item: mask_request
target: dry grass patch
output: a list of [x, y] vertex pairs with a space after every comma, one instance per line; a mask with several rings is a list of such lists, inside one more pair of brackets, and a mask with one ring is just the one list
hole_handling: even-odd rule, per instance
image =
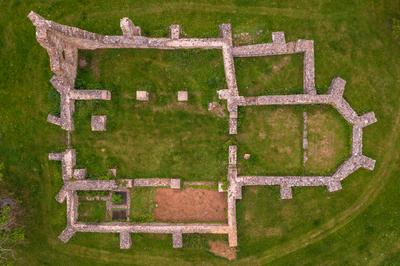
[[210, 252], [217, 256], [225, 258], [231, 261], [236, 259], [237, 254], [236, 253], [236, 248], [232, 247], [229, 247], [227, 243], [222, 241], [211, 241], [207, 242], [209, 243]]
[[329, 110], [328, 108], [318, 108], [310, 111], [308, 115], [308, 138], [309, 142], [308, 151], [308, 160], [306, 164], [306, 170], [312, 173], [332, 173], [336, 168], [350, 153], [349, 145], [350, 147], [351, 136], [348, 134], [350, 129], [348, 125], [340, 115], [333, 110]]

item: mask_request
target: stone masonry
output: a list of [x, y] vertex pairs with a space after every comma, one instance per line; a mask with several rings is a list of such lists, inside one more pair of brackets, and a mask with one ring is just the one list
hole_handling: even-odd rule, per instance
[[[242, 186], [268, 185], [281, 187], [280, 195], [282, 199], [292, 199], [292, 187], [326, 186], [329, 193], [341, 189], [341, 181], [360, 168], [374, 170], [375, 160], [363, 155], [362, 144], [363, 128], [377, 121], [374, 112], [358, 115], [344, 98], [343, 94], [346, 82], [340, 78], [333, 78], [327, 94], [318, 95], [315, 88], [314, 45], [313, 40], [298, 40], [287, 43], [284, 32], [272, 32], [272, 43], [233, 46], [231, 24], [223, 24], [219, 26], [220, 36], [215, 38], [181, 38], [181, 25], [170, 25], [170, 37], [156, 38], [141, 36], [141, 28], [137, 26], [128, 18], [122, 18], [120, 24], [122, 35], [113, 36], [97, 34], [73, 27], [62, 25], [46, 19], [31, 11], [28, 16], [36, 28], [36, 37], [41, 46], [47, 50], [49, 57], [51, 70], [54, 74], [50, 81], [61, 97], [60, 116], [48, 115], [48, 121], [69, 132], [74, 129], [73, 116], [76, 100], [111, 100], [111, 93], [105, 90], [74, 89], [78, 63], [78, 49], [88, 50], [109, 48], [164, 49], [219, 49], [222, 53], [227, 88], [217, 92], [220, 99], [226, 100], [229, 114], [229, 134], [237, 134], [238, 109], [248, 106], [279, 105], [302, 105], [323, 104], [330, 105], [338, 111], [353, 128], [352, 139], [352, 151], [350, 156], [331, 176], [251, 176], [239, 175], [237, 167], [237, 146], [229, 146], [227, 177], [228, 224], [196, 223], [145, 223], [137, 224], [126, 222], [114, 222], [93, 224], [78, 222], [78, 201], [77, 191], [127, 191], [134, 186], [167, 187], [180, 189], [181, 185], [180, 178], [144, 178], [109, 180], [86, 180], [86, 169], [75, 169], [76, 161], [75, 150], [69, 147], [63, 152], [49, 154], [49, 159], [61, 161], [62, 169], [61, 173], [64, 184], [55, 199], [61, 203], [65, 201], [67, 206], [67, 225], [58, 238], [65, 243], [77, 232], [120, 233], [120, 249], [126, 249], [132, 246], [131, 233], [159, 233], [172, 235], [173, 248], [182, 248], [182, 235], [195, 233], [206, 234], [227, 234], [230, 247], [237, 246], [236, 200], [242, 199]], [[251, 57], [298, 54], [303, 54], [303, 81], [304, 93], [296, 95], [281, 95], [250, 97], [240, 96], [236, 80], [234, 57]], [[304, 162], [306, 161], [307, 139], [307, 117], [305, 113], [304, 118], [305, 124], [303, 136]], [[137, 91], [137, 100], [148, 101], [149, 96], [147, 91]], [[92, 128], [105, 129], [105, 125], [96, 125], [97, 121]], [[179, 101], [184, 99], [187, 94], [178, 94]], [[220, 182], [220, 191], [224, 190]], [[130, 204], [130, 196], [128, 202], [124, 208]]]
[[91, 119], [91, 130], [94, 131], [105, 131], [106, 129], [106, 125], [107, 117], [103, 115], [101, 116], [92, 116]]

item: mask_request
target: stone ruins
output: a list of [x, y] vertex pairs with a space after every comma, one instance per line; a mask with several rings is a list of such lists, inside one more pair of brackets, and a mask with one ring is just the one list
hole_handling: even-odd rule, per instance
[[[101, 35], [76, 28], [62, 25], [45, 19], [31, 11], [28, 16], [36, 28], [36, 40], [47, 50], [50, 60], [50, 66], [54, 75], [50, 81], [61, 97], [60, 116], [48, 115], [48, 121], [59, 126], [69, 133], [74, 130], [73, 114], [75, 100], [111, 100], [111, 93], [106, 90], [76, 90], [74, 86], [77, 70], [79, 49], [87, 50], [111, 48], [156, 49], [218, 49], [222, 51], [227, 89], [218, 91], [219, 98], [226, 101], [229, 114], [229, 134], [237, 134], [238, 107], [270, 105], [304, 105], [321, 104], [330, 105], [337, 110], [352, 127], [352, 149], [350, 157], [330, 176], [240, 176], [237, 167], [237, 146], [229, 146], [227, 177], [228, 185], [226, 189], [220, 183], [218, 191], [227, 191], [228, 211], [228, 224], [196, 223], [142, 223], [136, 224], [128, 222], [84, 223], [78, 221], [78, 191], [94, 191], [125, 192], [134, 186], [168, 187], [178, 190], [181, 186], [180, 179], [164, 179], [160, 178], [140, 179], [92, 180], [86, 179], [86, 169], [76, 169], [76, 151], [69, 146], [64, 152], [49, 154], [49, 159], [61, 161], [63, 185], [55, 199], [61, 203], [66, 201], [67, 215], [67, 226], [58, 238], [65, 243], [77, 232], [120, 233], [120, 249], [130, 248], [132, 244], [131, 233], [154, 233], [171, 234], [173, 248], [182, 248], [182, 234], [228, 234], [229, 247], [237, 247], [236, 200], [242, 199], [242, 187], [259, 185], [280, 186], [280, 195], [283, 200], [292, 198], [292, 187], [325, 186], [329, 192], [340, 190], [342, 180], [360, 168], [374, 170], [375, 160], [363, 155], [362, 144], [363, 128], [377, 121], [373, 112], [358, 115], [344, 98], [345, 79], [333, 78], [327, 94], [318, 95], [315, 86], [314, 53], [314, 44], [312, 40], [301, 40], [286, 42], [284, 32], [272, 32], [272, 43], [233, 46], [231, 24], [220, 24], [220, 36], [216, 38], [182, 38], [180, 25], [170, 25], [170, 38], [154, 38], [142, 36], [140, 27], [134, 25], [130, 19], [124, 17], [120, 22], [122, 35], [116, 36]], [[237, 86], [234, 63], [234, 57], [251, 57], [295, 54], [300, 53], [304, 55], [303, 94], [293, 95], [281, 95], [250, 97], [241, 96]], [[92, 116], [92, 130], [105, 130], [106, 116]], [[303, 136], [304, 163], [307, 159], [307, 115], [305, 112]], [[137, 91], [137, 100], [148, 101], [150, 95], [145, 91]], [[178, 93], [179, 100], [187, 101], [187, 91]], [[127, 203], [122, 205], [122, 209], [129, 210], [130, 199], [128, 195]], [[101, 198], [110, 206], [110, 196]]]

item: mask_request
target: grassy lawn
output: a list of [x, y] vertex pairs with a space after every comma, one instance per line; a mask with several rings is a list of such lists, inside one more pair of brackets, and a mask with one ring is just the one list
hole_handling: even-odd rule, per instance
[[[238, 143], [239, 173], [249, 175], [291, 175], [302, 171], [302, 138], [303, 126], [302, 113], [300, 109], [289, 107], [262, 106], [260, 107], [248, 107], [240, 108], [240, 113], [237, 139]], [[250, 160], [244, 160], [243, 157], [246, 152], [251, 155]]]
[[[88, 63], [87, 67], [79, 71], [77, 84], [85, 88], [109, 88], [112, 92], [112, 102], [81, 102], [77, 104], [75, 120], [76, 130], [73, 135], [73, 145], [77, 150], [79, 163], [88, 168], [91, 177], [105, 174], [109, 168], [116, 167], [119, 175], [131, 177], [179, 177], [185, 180], [217, 180], [222, 178], [226, 171], [225, 163], [226, 159], [225, 148], [228, 138], [227, 132], [228, 122], [207, 110], [208, 103], [217, 100], [216, 88], [223, 87], [223, 70], [221, 54], [216, 51], [174, 51], [138, 50], [104, 50], [80, 54]], [[105, 114], [108, 118], [108, 127], [106, 132], [90, 132], [90, 118], [91, 114]], [[148, 90], [152, 99], [148, 102], [138, 102], [135, 98], [136, 90]], [[190, 100], [186, 103], [177, 102], [177, 90], [188, 90]], [[200, 66], [208, 65], [207, 69]]]
[[236, 58], [235, 62], [237, 77], [237, 81], [239, 89], [241, 95], [248, 96], [270, 95], [287, 94], [298, 94], [303, 93], [303, 55], [299, 54], [293, 55], [273, 56], [265, 57], [243, 58]]
[[[239, 125], [237, 139], [238, 147], [239, 169], [241, 175], [331, 175], [341, 163], [351, 155], [351, 128], [343, 118], [332, 107], [320, 105], [322, 106], [275, 106], [245, 107], [240, 109]], [[308, 160], [304, 166], [303, 162], [303, 150], [302, 146], [303, 136], [303, 111], [308, 113]], [[250, 154], [250, 159], [244, 160], [244, 154]]]
[[308, 115], [308, 160], [305, 168], [308, 173], [323, 174], [332, 174], [343, 161], [350, 157], [351, 149], [352, 127], [342, 118], [340, 114], [332, 108], [324, 106], [319, 106], [316, 108], [309, 108]]
[[107, 214], [106, 207], [106, 202], [104, 201], [82, 201], [82, 199], [79, 203], [78, 211], [79, 215], [78, 220], [82, 222], [96, 223], [109, 221], [110, 219]]
[[139, 223], [154, 222], [155, 220], [154, 214], [155, 204], [155, 198], [156, 188], [149, 188], [137, 187], [132, 189], [131, 190], [131, 206], [130, 221], [133, 222]]
[[[218, 24], [232, 22], [234, 34], [247, 32], [250, 37], [235, 43], [248, 43], [271, 40], [271, 31], [286, 31], [286, 40], [313, 39], [315, 44], [316, 85], [319, 93], [325, 93], [333, 77], [339, 75], [347, 81], [345, 98], [359, 114], [373, 110], [379, 121], [364, 130], [364, 153], [377, 160], [375, 171], [360, 170], [344, 181], [342, 191], [330, 194], [323, 188], [295, 189], [293, 201], [280, 201], [278, 187], [245, 188], [242, 201], [238, 201], [238, 221], [239, 237], [238, 260], [230, 264], [251, 265], [381, 265], [395, 265], [399, 263], [400, 214], [399, 179], [400, 137], [399, 107], [399, 30], [393, 27], [393, 21], [400, 18], [397, 0], [375, 1], [227, 1], [214, 2], [202, 1], [95, 1], [91, 0], [53, 1], [23, 1], [12, 0], [0, 2], [0, 158], [4, 165], [4, 186], [13, 191], [25, 210], [26, 242], [17, 249], [17, 265], [158, 265], [229, 264], [209, 253], [206, 241], [218, 236], [184, 235], [184, 249], [172, 250], [171, 235], [133, 235], [133, 248], [120, 251], [118, 235], [78, 233], [65, 245], [56, 238], [66, 226], [65, 205], [57, 203], [54, 198], [62, 185], [60, 164], [47, 161], [47, 153], [65, 149], [65, 132], [46, 122], [48, 112], [57, 112], [59, 98], [48, 81], [51, 77], [47, 52], [36, 42], [34, 28], [26, 17], [30, 9], [58, 22], [105, 34], [120, 34], [119, 19], [128, 15], [141, 28], [144, 35], [167, 36], [169, 24], [182, 24], [185, 35], [205, 37], [218, 36]], [[107, 88], [112, 91], [112, 101], [77, 103], [73, 144], [78, 151], [78, 165], [88, 168], [90, 177], [103, 176], [110, 167], [117, 167], [119, 177], [180, 177], [186, 180], [216, 181], [226, 175], [227, 146], [230, 142], [239, 143], [240, 173], [266, 174], [327, 173], [342, 161], [349, 148], [348, 137], [352, 132], [334, 111], [319, 106], [306, 108], [309, 115], [309, 160], [303, 168], [301, 146], [303, 107], [281, 108], [246, 108], [240, 110], [239, 133], [236, 137], [228, 137], [226, 119], [216, 117], [206, 110], [208, 102], [216, 100], [216, 90], [225, 88], [221, 54], [215, 51], [152, 51], [109, 50], [84, 52], [79, 57], [87, 59], [88, 67], [79, 70], [77, 87]], [[301, 92], [301, 57], [236, 60], [240, 91], [247, 95]], [[108, 130], [102, 133], [90, 132], [90, 117], [93, 113], [108, 115]], [[148, 90], [151, 94], [150, 103], [139, 103], [134, 100], [135, 90]], [[176, 103], [176, 92], [184, 88], [189, 91], [189, 102], [184, 105]], [[250, 161], [242, 160], [244, 153], [251, 153]], [[282, 65], [281, 69], [274, 69], [275, 64]]]

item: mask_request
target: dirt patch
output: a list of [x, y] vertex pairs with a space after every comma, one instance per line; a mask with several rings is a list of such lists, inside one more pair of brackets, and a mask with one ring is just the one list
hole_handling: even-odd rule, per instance
[[21, 219], [23, 213], [22, 210], [16, 200], [13, 199], [9, 197], [5, 197], [7, 198], [0, 198], [0, 214], [4, 211], [9, 211], [9, 217], [7, 221], [4, 224], [2, 229], [6, 231], [10, 231], [15, 228], [21, 225], [17, 222]]
[[79, 68], [81, 68], [81, 69], [85, 68], [88, 64], [85, 58], [80, 58], [79, 61]]
[[201, 189], [195, 189], [189, 188], [180, 190], [165, 188], [156, 189], [156, 200], [155, 217], [156, 221], [171, 222], [227, 222], [227, 204], [226, 193], [221, 193], [217, 191]]
[[246, 43], [251, 43], [253, 40], [254, 39], [252, 35], [248, 32], [244, 32], [239, 34], [234, 34], [233, 38], [234, 40], [235, 45], [238, 45]]
[[236, 259], [236, 248], [232, 247], [229, 247], [225, 242], [221, 241], [209, 241], [210, 252], [217, 256], [225, 258], [231, 261]]
[[282, 59], [275, 64], [273, 65], [272, 69], [272, 73], [275, 74], [281, 70], [290, 63], [291, 59], [291, 57], [289, 56], [283, 56]]
[[100, 55], [102, 54], [99, 54], [93, 58], [90, 64], [90, 68], [94, 75], [97, 80], [100, 76], [100, 60], [101, 56]]
[[220, 104], [216, 102], [210, 102], [208, 106], [208, 111], [209, 111], [215, 114], [219, 117], [225, 117], [225, 111], [224, 107]]

